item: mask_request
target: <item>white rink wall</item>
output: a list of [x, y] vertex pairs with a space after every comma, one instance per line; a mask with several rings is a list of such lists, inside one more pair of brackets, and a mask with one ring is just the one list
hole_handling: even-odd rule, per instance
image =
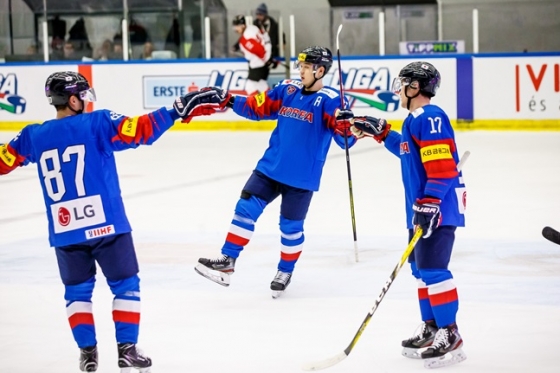
[[[90, 109], [105, 108], [128, 115], [146, 113], [162, 106], [170, 106], [176, 96], [187, 93], [191, 89], [216, 85], [236, 94], [245, 94], [246, 62], [239, 60], [210, 60], [206, 62], [169, 62], [66, 64], [30, 65], [0, 64], [0, 130], [17, 130], [29, 123], [40, 122], [53, 117], [53, 108], [48, 105], [43, 92], [43, 83], [52, 71], [66, 70], [79, 71], [89, 79], [97, 92], [98, 100]], [[458, 129], [489, 129], [560, 130], [560, 53], [542, 53], [498, 56], [466, 56], [424, 59], [440, 69], [442, 77], [441, 87], [433, 102], [444, 108]], [[391, 57], [387, 58], [347, 58], [342, 60], [343, 80], [346, 97], [356, 114], [387, 118], [398, 125], [407, 112], [400, 105], [398, 97], [390, 91], [392, 81], [404, 65], [410, 62], [410, 58]], [[207, 129], [272, 129], [274, 121], [252, 122], [244, 120], [230, 110], [223, 113], [198, 118], [188, 125], [178, 124], [173, 128], [194, 130]], [[339, 88], [336, 63], [324, 80], [325, 84]], [[271, 85], [285, 78], [285, 67], [278, 67], [268, 80]], [[292, 70], [292, 78], [298, 77]]]

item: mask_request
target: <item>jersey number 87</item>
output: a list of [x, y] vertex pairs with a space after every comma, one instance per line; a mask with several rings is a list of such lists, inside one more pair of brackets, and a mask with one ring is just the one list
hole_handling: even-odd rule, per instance
[[[50, 198], [55, 202], [60, 201], [66, 192], [66, 188], [64, 183], [64, 179], [61, 170], [61, 164], [58, 149], [51, 149], [42, 153], [40, 160], [40, 165], [47, 193]], [[85, 196], [86, 194], [83, 179], [84, 172], [85, 146], [83, 145], [74, 145], [66, 148], [62, 155], [62, 162], [70, 162], [72, 153], [77, 155], [76, 161], [75, 184], [78, 196]], [[52, 169], [49, 169], [47, 161], [51, 159]], [[56, 187], [56, 193], [53, 187], [54, 183]]]

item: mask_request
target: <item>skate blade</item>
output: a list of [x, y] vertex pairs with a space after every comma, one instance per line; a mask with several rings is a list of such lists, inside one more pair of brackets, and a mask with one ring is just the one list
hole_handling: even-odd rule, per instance
[[430, 369], [434, 369], [448, 366], [453, 365], [459, 363], [463, 361], [467, 358], [465, 353], [464, 353], [461, 348], [449, 352], [441, 357], [425, 359], [424, 362], [424, 367]]
[[421, 359], [421, 353], [426, 350], [427, 350], [427, 347], [419, 348], [417, 349], [404, 347], [402, 351], [402, 355], [405, 357], [412, 359]]
[[272, 290], [272, 298], [275, 299], [279, 298], [284, 292], [284, 290]]
[[144, 368], [137, 368], [128, 367], [124, 368], [121, 368], [120, 373], [151, 373], [151, 369], [150, 367]]
[[220, 285], [227, 287], [230, 285], [230, 275], [224, 272], [212, 270], [201, 264], [195, 265], [195, 271], [202, 276]]

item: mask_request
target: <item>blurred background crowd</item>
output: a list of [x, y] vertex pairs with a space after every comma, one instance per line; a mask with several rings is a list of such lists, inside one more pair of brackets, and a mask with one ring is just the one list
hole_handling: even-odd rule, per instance
[[[42, 61], [44, 57], [44, 45], [48, 47], [49, 60], [95, 60], [99, 61], [122, 60], [221, 58], [238, 56], [231, 48], [238, 38], [231, 28], [232, 18], [239, 14], [245, 15], [249, 21], [266, 30], [271, 38], [273, 58], [280, 58], [290, 54], [289, 43], [293, 40], [295, 51], [310, 45], [333, 46], [334, 33], [341, 22], [353, 23], [342, 37], [345, 55], [376, 55], [379, 49], [379, 13], [384, 12], [386, 54], [399, 54], [399, 42], [427, 40], [465, 40], [465, 52], [473, 52], [472, 10], [479, 10], [480, 52], [560, 51], [560, 0], [296, 0], [286, 0], [266, 3], [256, 0], [87, 0], [76, 1], [56, 0], [0, 0], [0, 59], [7, 61]], [[48, 39], [45, 44], [43, 24], [46, 19]], [[127, 41], [123, 44], [123, 20], [127, 20], [125, 26]]]

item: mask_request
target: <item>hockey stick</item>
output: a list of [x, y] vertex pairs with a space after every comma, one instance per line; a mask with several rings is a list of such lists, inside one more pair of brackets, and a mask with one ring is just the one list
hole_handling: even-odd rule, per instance
[[[352, 340], [346, 349], [340, 353], [328, 359], [304, 365], [301, 369], [308, 371], [314, 371], [324, 369], [332, 366], [343, 360], [349, 355], [361, 336], [379, 305], [388, 291], [391, 285], [410, 254], [413, 250], [416, 244], [422, 235], [422, 229], [418, 227], [414, 235], [410, 241], [398, 264], [397, 264], [375, 302], [373, 307], [366, 316]], [[466, 151], [461, 158], [457, 166], [457, 170], [461, 171], [465, 163], [470, 155], [470, 151]]]
[[468, 159], [471, 153], [468, 150], [464, 152], [458, 164], [457, 165], [457, 170], [460, 171], [461, 171], [464, 165]]
[[543, 228], [542, 233], [543, 237], [552, 242], [556, 244], [560, 245], [560, 232], [559, 232], [552, 228], [548, 226], [547, 226]]
[[[355, 214], [354, 205], [350, 160], [348, 141], [348, 135], [345, 133], [344, 137], [346, 160], [348, 179], [348, 183], [350, 203], [351, 216], [353, 233], [354, 245], [354, 249], [355, 261], [358, 262], [359, 261], [359, 257], [357, 241], [357, 235]], [[338, 65], [339, 81], [340, 91], [341, 109], [344, 110], [345, 108], [344, 97], [344, 92], [342, 78], [341, 62], [339, 42], [339, 37], [343, 27], [343, 24], [340, 24], [337, 31], [336, 40], [337, 55]]]
[[422, 229], [418, 228], [409, 243], [399, 262], [397, 264], [375, 302], [373, 308], [369, 311], [354, 337], [346, 349], [340, 353], [328, 359], [305, 365], [301, 368], [308, 371], [314, 371], [324, 369], [333, 366], [346, 358], [350, 353], [358, 341], [363, 332], [369, 323], [373, 315], [389, 289], [394, 280], [418, 241], [422, 234]]

